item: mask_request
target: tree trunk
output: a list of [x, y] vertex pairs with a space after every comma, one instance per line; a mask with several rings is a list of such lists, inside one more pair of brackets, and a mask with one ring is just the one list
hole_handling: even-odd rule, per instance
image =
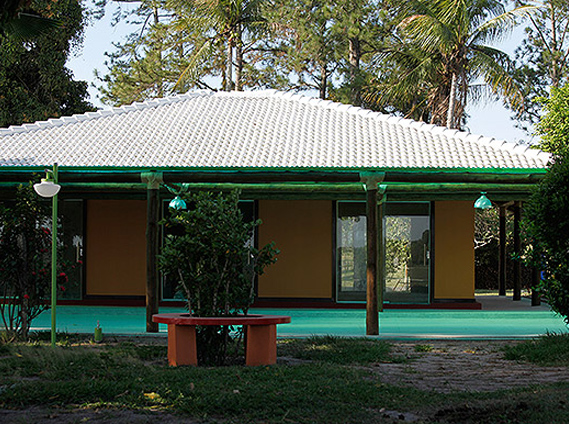
[[233, 77], [232, 73], [233, 61], [233, 42], [231, 34], [227, 40], [226, 63], [226, 82], [225, 91], [232, 91], [233, 87]]
[[349, 73], [350, 95], [350, 101], [353, 105], [360, 106], [361, 104], [361, 89], [359, 81], [361, 50], [360, 41], [358, 37], [348, 38], [349, 46], [348, 56], [349, 66]]
[[319, 94], [320, 99], [326, 99], [327, 86], [327, 82], [328, 74], [326, 65], [321, 65], [320, 88], [319, 86], [319, 88], [320, 96]]
[[241, 26], [239, 23], [236, 27], [236, 48], [235, 54], [236, 58], [235, 71], [235, 91], [242, 91], [242, 80], [243, 58], [243, 52], [242, 31]]
[[453, 71], [452, 77], [448, 103], [447, 120], [447, 125], [446, 123], [447, 128], [451, 129], [455, 128], [455, 120], [456, 122], [455, 115], [456, 104], [457, 84], [457, 75]]

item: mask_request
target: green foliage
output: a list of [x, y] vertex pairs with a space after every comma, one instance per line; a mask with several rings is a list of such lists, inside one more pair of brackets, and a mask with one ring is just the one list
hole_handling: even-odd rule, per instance
[[542, 100], [546, 113], [537, 125], [537, 132], [541, 137], [541, 141], [539, 146], [543, 151], [559, 154], [566, 154], [569, 147], [569, 83], [564, 86], [559, 88], [552, 87], [550, 97]]
[[[245, 223], [241, 212], [238, 207], [239, 193], [235, 191], [227, 195], [220, 193], [199, 192], [185, 196], [185, 201], [189, 206], [188, 210], [170, 210], [170, 216], [162, 223], [170, 233], [165, 238], [163, 250], [158, 259], [161, 270], [167, 278], [172, 278], [178, 280], [178, 287], [187, 300], [189, 313], [200, 317], [229, 316], [247, 312], [254, 299], [254, 286], [256, 277], [264, 272], [265, 267], [275, 262], [278, 251], [272, 243], [258, 249], [253, 246], [252, 239], [254, 229], [261, 221]], [[217, 363], [224, 361], [226, 348], [229, 338], [229, 328], [205, 327], [198, 331], [198, 347], [206, 350], [198, 351], [198, 360]]]
[[569, 263], [566, 256], [569, 251], [569, 199], [569, 155], [555, 157], [550, 165], [546, 175], [532, 195], [530, 201], [526, 204], [524, 224], [529, 238], [532, 242], [532, 248], [528, 250], [527, 261], [542, 270], [542, 280], [538, 288], [539, 292], [546, 298], [552, 309], [564, 317], [565, 321], [569, 323]]
[[569, 366], [569, 333], [560, 334], [550, 333], [535, 340], [525, 341], [515, 345], [506, 345], [504, 348], [504, 355], [505, 359], [519, 361], [527, 361], [542, 366]]
[[73, 81], [71, 72], [65, 66], [71, 48], [81, 41], [84, 25], [84, 12], [81, 3], [74, 0], [35, 0], [30, 3], [31, 9], [38, 14], [59, 21], [61, 25], [53, 26], [30, 41], [26, 41], [0, 34], [0, 110], [0, 127], [15, 125], [93, 110], [92, 106], [85, 100], [87, 96], [87, 86], [85, 82]]
[[20, 186], [17, 191], [15, 202], [6, 202], [0, 205], [0, 300], [0, 312], [4, 328], [9, 339], [19, 337], [26, 339], [32, 320], [47, 308], [46, 300], [49, 295], [51, 276], [51, 230], [48, 226], [50, 221], [49, 214], [44, 203], [40, 202], [38, 197], [30, 186], [24, 187]]
[[542, 137], [542, 148], [554, 152], [547, 174], [537, 187], [527, 205], [524, 223], [531, 245], [525, 261], [542, 270], [542, 278], [538, 289], [546, 298], [552, 309], [564, 317], [565, 321], [569, 323], [569, 263], [566, 256], [569, 251], [569, 196], [567, 188], [569, 184], [569, 132], [569, 85], [558, 89], [552, 88], [551, 97], [544, 101], [547, 113], [538, 124], [538, 130]]

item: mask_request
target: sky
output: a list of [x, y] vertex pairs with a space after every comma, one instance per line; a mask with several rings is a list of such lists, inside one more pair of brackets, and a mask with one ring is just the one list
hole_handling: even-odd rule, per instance
[[[103, 19], [92, 21], [86, 30], [83, 47], [74, 53], [66, 65], [73, 71], [75, 80], [87, 81], [90, 85], [89, 90], [90, 100], [96, 107], [104, 109], [111, 108], [102, 104], [99, 99], [99, 93], [94, 84], [101, 85], [95, 79], [93, 70], [97, 69], [101, 75], [107, 73], [105, 52], [113, 51], [113, 42], [121, 42], [135, 27], [123, 24], [116, 26], [111, 26], [112, 12], [116, 6], [112, 4], [107, 6], [106, 13]], [[470, 106], [466, 111], [470, 116], [466, 130], [474, 134], [482, 135], [512, 142], [518, 142], [523, 141], [527, 142], [536, 141], [532, 136], [516, 128], [510, 117], [511, 113], [498, 102], [492, 102]], [[512, 55], [516, 47], [521, 41], [523, 32], [521, 27], [502, 43], [495, 46]], [[122, 3], [123, 11], [136, 5]]]

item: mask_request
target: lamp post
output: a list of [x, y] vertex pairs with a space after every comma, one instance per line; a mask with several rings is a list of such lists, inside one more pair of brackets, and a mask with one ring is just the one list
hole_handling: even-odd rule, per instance
[[58, 205], [58, 193], [61, 187], [58, 183], [58, 164], [54, 163], [52, 170], [46, 169], [46, 178], [41, 180], [41, 183], [34, 184], [34, 189], [39, 196], [46, 198], [52, 198], [52, 251], [51, 290], [51, 346], [54, 347], [56, 342], [56, 311], [57, 289], [56, 279], [57, 265], [57, 227]]

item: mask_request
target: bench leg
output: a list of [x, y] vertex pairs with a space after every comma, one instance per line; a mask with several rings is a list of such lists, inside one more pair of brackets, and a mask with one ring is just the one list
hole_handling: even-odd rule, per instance
[[197, 365], [196, 334], [195, 326], [184, 326], [172, 324], [168, 324], [168, 362], [170, 366], [189, 365]]
[[246, 331], [246, 341], [245, 354], [246, 365], [248, 366], [271, 365], [276, 363], [277, 354], [276, 353], [276, 324], [271, 325], [248, 325]]

